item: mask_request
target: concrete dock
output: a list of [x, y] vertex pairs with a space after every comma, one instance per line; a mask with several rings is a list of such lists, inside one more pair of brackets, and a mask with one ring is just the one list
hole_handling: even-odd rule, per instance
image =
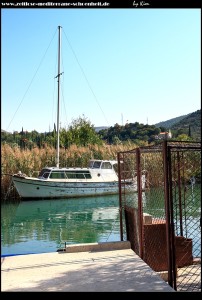
[[35, 254], [1, 257], [1, 291], [4, 292], [176, 292], [172, 288], [138, 256], [134, 252], [131, 248], [129, 242], [112, 242], [110, 243], [100, 243], [72, 245], [65, 248], [60, 251], [52, 253]]

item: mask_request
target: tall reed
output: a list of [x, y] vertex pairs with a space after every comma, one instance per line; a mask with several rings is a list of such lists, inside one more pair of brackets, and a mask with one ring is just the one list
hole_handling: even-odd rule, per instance
[[[38, 147], [34, 148], [31, 150], [27, 149], [23, 150], [16, 146], [12, 147], [7, 144], [3, 144], [1, 151], [1, 199], [5, 197], [11, 184], [11, 175], [19, 172], [20, 171], [28, 176], [37, 176], [39, 172], [43, 167], [50, 166], [55, 166], [56, 157], [56, 153], [55, 148], [47, 146], [39, 149]], [[105, 145], [101, 146], [95, 145], [90, 145], [86, 147], [80, 147], [76, 145], [71, 145], [68, 149], [60, 148], [60, 167], [87, 167], [89, 159], [117, 159], [117, 153], [121, 151], [125, 151], [130, 150], [137, 146], [129, 142], [123, 145]]]

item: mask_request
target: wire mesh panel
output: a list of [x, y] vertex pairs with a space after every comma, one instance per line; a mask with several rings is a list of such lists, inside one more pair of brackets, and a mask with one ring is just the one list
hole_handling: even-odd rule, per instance
[[175, 283], [177, 291], [201, 291], [201, 151], [200, 144], [190, 143], [179, 143], [175, 145], [168, 145], [169, 156], [170, 192], [170, 200], [172, 211], [173, 228], [175, 256], [173, 258], [176, 268], [176, 281]]
[[145, 200], [143, 203], [143, 260], [154, 270], [158, 272], [168, 270], [167, 259], [167, 252], [166, 229], [166, 215], [165, 211], [164, 190], [164, 174], [163, 163], [162, 148], [155, 148], [151, 149], [141, 149], [141, 165], [146, 169], [147, 175], [147, 189], [145, 192]]
[[[125, 193], [124, 184], [121, 185], [121, 204], [125, 214], [125, 218], [127, 237], [130, 240], [132, 249], [151, 267], [156, 271], [167, 270], [166, 234], [165, 208], [164, 195], [164, 179], [163, 162], [162, 147], [149, 147], [145, 148], [140, 148], [122, 153], [119, 158], [124, 163], [120, 175], [121, 179], [124, 183], [124, 175], [123, 170], [126, 161], [127, 169], [127, 173], [136, 174], [137, 178], [137, 191], [135, 192]], [[159, 252], [162, 255], [159, 257]]]
[[122, 229], [122, 239], [130, 240], [132, 249], [140, 256], [140, 236], [139, 231], [141, 227], [139, 223], [140, 219], [138, 215], [141, 210], [139, 207], [138, 194], [138, 182], [137, 159], [137, 154], [135, 149], [129, 152], [119, 153], [118, 157], [119, 165], [119, 173], [120, 183], [119, 188], [120, 206], [122, 225], [121, 223]]
[[[122, 220], [122, 229], [128, 241], [130, 240], [132, 249], [154, 270], [173, 287], [177, 290], [184, 291], [200, 291], [201, 257], [201, 182], [201, 152], [200, 143], [176, 142], [169, 143], [166, 141], [157, 147], [150, 147], [140, 148], [125, 152], [119, 153], [118, 158], [122, 165], [119, 169], [120, 174], [120, 191], [119, 195]], [[127, 189], [128, 179], [132, 178], [136, 185], [136, 191]]]

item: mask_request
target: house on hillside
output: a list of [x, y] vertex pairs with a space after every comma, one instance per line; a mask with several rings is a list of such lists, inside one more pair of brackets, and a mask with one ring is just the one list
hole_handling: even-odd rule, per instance
[[160, 132], [157, 136], [156, 134], [155, 139], [159, 139], [160, 140], [165, 139], [163, 140], [172, 138], [172, 134], [170, 128], [168, 132], [167, 131], [165, 132]]

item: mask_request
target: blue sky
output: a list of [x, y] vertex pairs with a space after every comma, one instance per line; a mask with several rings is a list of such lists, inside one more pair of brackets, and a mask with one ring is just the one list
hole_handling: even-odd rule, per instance
[[1, 9], [1, 128], [10, 132], [25, 130], [29, 131], [36, 130], [40, 132], [52, 130], [56, 119], [57, 82], [54, 78], [57, 74], [58, 25], [62, 26], [62, 57], [61, 72], [65, 72], [61, 78], [61, 102], [60, 121], [61, 127], [66, 127], [80, 117], [85, 117], [95, 126], [113, 126], [117, 123], [123, 125], [127, 122], [134, 123], [153, 124], [193, 112], [201, 108], [201, 9], [195, 9], [110, 9], [64, 9], [24, 9]]

